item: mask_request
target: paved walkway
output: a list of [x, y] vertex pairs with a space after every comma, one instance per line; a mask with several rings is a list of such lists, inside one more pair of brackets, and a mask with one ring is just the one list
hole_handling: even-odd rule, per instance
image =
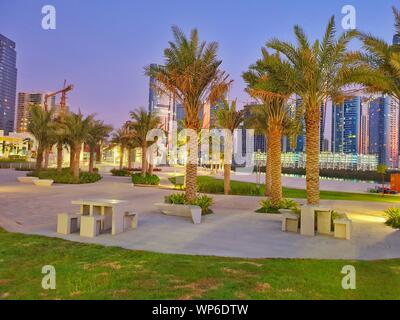
[[[137, 230], [114, 236], [105, 234], [93, 239], [85, 239], [77, 235], [61, 237], [72, 241], [102, 244], [108, 246], [117, 246], [125, 248], [170, 253], [258, 258], [378, 259], [400, 258], [400, 232], [383, 225], [382, 211], [394, 205], [382, 203], [367, 203], [347, 201], [322, 201], [322, 205], [331, 206], [341, 210], [349, 211], [354, 223], [353, 237], [351, 241], [338, 240], [330, 237], [320, 236], [312, 238], [281, 232], [280, 222], [268, 220], [265, 215], [254, 213], [261, 198], [236, 196], [214, 196], [215, 203], [213, 207], [215, 214], [204, 217], [204, 222], [200, 225], [194, 225], [187, 219], [162, 215], [154, 209], [153, 203], [162, 201], [163, 197], [172, 192], [166, 189], [133, 187], [130, 178], [105, 176], [101, 182], [87, 185], [55, 185], [50, 188], [40, 188], [33, 185], [24, 185], [16, 182], [16, 177], [24, 173], [4, 169], [0, 171], [0, 225], [11, 231], [55, 237], [61, 236], [55, 233], [57, 213], [78, 210], [71, 204], [71, 200], [94, 197], [99, 198], [112, 198], [132, 201], [132, 206], [139, 214], [139, 226]], [[169, 173], [161, 173], [163, 182]]]

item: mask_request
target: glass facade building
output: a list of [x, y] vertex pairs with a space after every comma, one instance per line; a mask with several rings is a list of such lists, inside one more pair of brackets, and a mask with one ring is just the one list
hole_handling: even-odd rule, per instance
[[17, 79], [16, 56], [16, 44], [11, 40], [0, 34], [0, 130], [3, 130], [7, 134], [14, 131], [15, 106], [16, 100], [16, 87]]
[[361, 97], [355, 97], [349, 100], [345, 100], [343, 104], [334, 104], [332, 107], [332, 153], [359, 154], [360, 115], [361, 109]]
[[378, 155], [379, 163], [385, 164], [392, 168], [398, 167], [399, 157], [398, 153], [399, 151], [399, 132], [398, 128], [399, 120], [399, 104], [388, 96], [382, 96], [370, 102], [369, 115], [369, 153]]

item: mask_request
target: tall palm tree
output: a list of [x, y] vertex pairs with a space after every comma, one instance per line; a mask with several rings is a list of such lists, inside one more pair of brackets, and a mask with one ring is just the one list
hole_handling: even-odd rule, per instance
[[49, 148], [54, 142], [54, 137], [55, 133], [54, 128], [53, 117], [55, 110], [51, 108], [49, 111], [45, 111], [40, 105], [32, 105], [30, 108], [30, 120], [28, 124], [28, 130], [35, 138], [38, 144], [36, 164], [36, 170], [42, 170], [43, 155], [44, 151]]
[[216, 111], [217, 126], [222, 129], [227, 129], [230, 131], [232, 139], [231, 141], [224, 141], [224, 145], [227, 150], [228, 159], [224, 159], [224, 192], [227, 196], [230, 192], [230, 182], [231, 164], [233, 153], [233, 138], [234, 130], [236, 130], [244, 120], [244, 115], [243, 111], [237, 111], [236, 105], [237, 103], [235, 99], [230, 106], [228, 101], [224, 99], [220, 104], [221, 108]]
[[[201, 129], [199, 115], [202, 105], [207, 101], [213, 104], [223, 97], [227, 91], [231, 82], [228, 77], [220, 68], [222, 61], [217, 58], [218, 43], [214, 42], [208, 43], [200, 41], [197, 29], [193, 29], [189, 38], [175, 25], [172, 29], [174, 38], [174, 42], [169, 42], [169, 47], [164, 50], [165, 62], [165, 66], [147, 67], [146, 73], [156, 79], [155, 89], [173, 95], [177, 101], [183, 105], [185, 112], [185, 127], [196, 131], [197, 132]], [[191, 152], [188, 157], [188, 161], [186, 165], [186, 196], [189, 201], [196, 199], [197, 185], [197, 176], [198, 154]], [[197, 139], [188, 139], [189, 150], [196, 150]]]
[[268, 153], [272, 184], [271, 185], [271, 200], [274, 205], [278, 204], [282, 199], [282, 184], [281, 180], [282, 168], [281, 162], [282, 138], [285, 129], [289, 120], [288, 100], [291, 95], [291, 88], [281, 83], [277, 86], [276, 78], [280, 78], [282, 73], [288, 62], [282, 60], [279, 54], [271, 54], [263, 47], [262, 52], [263, 57], [254, 64], [250, 66], [249, 71], [243, 74], [243, 77], [248, 86], [246, 90], [252, 97], [258, 99], [262, 104], [262, 112], [266, 115], [260, 118], [268, 121], [260, 125], [266, 130], [266, 134], [268, 138]]
[[[149, 172], [148, 149], [152, 143], [147, 140], [147, 135], [151, 130], [160, 128], [160, 118], [153, 112], [147, 112], [142, 108], [137, 111], [133, 111], [130, 113], [132, 121], [130, 123], [130, 128], [133, 133], [135, 141], [132, 142], [141, 146], [142, 150], [142, 168], [141, 170], [143, 175]], [[151, 167], [149, 171], [152, 171]]]
[[332, 17], [329, 22], [322, 41], [317, 40], [311, 44], [301, 27], [295, 25], [294, 30], [297, 43], [293, 44], [275, 39], [267, 42], [267, 47], [281, 54], [286, 61], [279, 66], [281, 74], [273, 79], [275, 88], [284, 87], [301, 98], [305, 115], [306, 137], [306, 151], [307, 161], [306, 166], [307, 196], [308, 204], [314, 205], [318, 204], [320, 199], [319, 184], [320, 125], [321, 107], [328, 98], [337, 101], [342, 101], [344, 94], [342, 89], [345, 85], [353, 83], [355, 70], [349, 61], [347, 47], [349, 43], [357, 34], [355, 30], [344, 33], [337, 38], [334, 17]]
[[74, 151], [74, 156], [72, 164], [72, 168], [75, 179], [79, 179], [80, 163], [80, 156], [83, 142], [86, 142], [89, 136], [90, 132], [91, 125], [94, 120], [94, 115], [90, 115], [86, 117], [80, 112], [78, 113], [74, 113], [70, 112], [64, 118], [68, 139], [70, 146]]
[[111, 140], [113, 144], [118, 144], [120, 148], [120, 160], [119, 169], [121, 170], [123, 169], [124, 155], [125, 151], [128, 147], [130, 141], [133, 137], [132, 132], [126, 122], [122, 127], [116, 130], [113, 134], [112, 140]]
[[249, 113], [246, 118], [245, 123], [247, 128], [255, 129], [256, 134], [264, 135], [266, 144], [266, 152], [267, 154], [265, 166], [266, 173], [265, 178], [265, 196], [269, 197], [271, 194], [272, 177], [271, 176], [271, 165], [269, 149], [268, 127], [269, 119], [269, 114], [265, 105], [254, 105], [249, 111]]
[[113, 129], [112, 126], [104, 124], [104, 122], [99, 120], [96, 120], [91, 123], [90, 122], [89, 132], [88, 136], [86, 140], [86, 144], [88, 145], [90, 154], [89, 159], [89, 172], [91, 173], [93, 172], [94, 162], [94, 156], [96, 147], [99, 146], [100, 142], [105, 140], [109, 135]]

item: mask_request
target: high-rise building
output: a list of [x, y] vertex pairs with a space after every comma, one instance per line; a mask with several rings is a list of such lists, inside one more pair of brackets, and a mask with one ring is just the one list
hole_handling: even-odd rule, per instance
[[[167, 132], [170, 132], [175, 111], [176, 105], [175, 100], [172, 94], [169, 94], [157, 91], [157, 80], [150, 76], [149, 91], [149, 104], [148, 108], [149, 112], [152, 112], [157, 114], [161, 121], [161, 128]], [[149, 68], [154, 68], [158, 66], [156, 64], [152, 64]]]
[[398, 128], [399, 120], [399, 105], [395, 100], [388, 96], [383, 96], [374, 100], [370, 103], [369, 116], [369, 153], [378, 155], [379, 162], [387, 165], [392, 168], [397, 168], [399, 163], [399, 132]]
[[332, 109], [332, 153], [359, 154], [360, 119], [361, 105], [361, 97], [355, 97], [351, 99], [345, 100], [343, 104], [333, 104]]
[[359, 154], [361, 154], [365, 155], [369, 154], [369, 104], [366, 102], [362, 101], [361, 103], [360, 120], [359, 142]]
[[[33, 93], [19, 92], [18, 95], [16, 125], [16, 131], [19, 133], [27, 132], [27, 128], [29, 121], [29, 114], [30, 116], [29, 110], [32, 105], [39, 105], [44, 108], [45, 97], [46, 93], [36, 93], [38, 92]], [[54, 96], [49, 99], [48, 103], [49, 103], [48, 107], [51, 108], [56, 107], [56, 101], [55, 103], [56, 97]]]
[[7, 134], [14, 131], [15, 106], [16, 98], [16, 85], [17, 79], [16, 56], [16, 43], [0, 34], [0, 130], [3, 130]]

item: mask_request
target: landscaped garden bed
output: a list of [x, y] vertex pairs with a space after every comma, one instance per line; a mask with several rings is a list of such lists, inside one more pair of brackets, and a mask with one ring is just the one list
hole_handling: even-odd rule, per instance
[[160, 178], [156, 175], [151, 175], [147, 173], [144, 175], [140, 174], [142, 173], [137, 173], [132, 175], [132, 181], [134, 185], [154, 186], [156, 186], [160, 184]]
[[[321, 200], [341, 200], [375, 202], [379, 202], [400, 203], [400, 196], [386, 195], [383, 197], [377, 194], [341, 192], [337, 191], [320, 191]], [[235, 181], [231, 181], [231, 195], [256, 196], [265, 197], [265, 185], [258, 185], [254, 183]], [[198, 179], [198, 192], [208, 194], [224, 194], [224, 181], [213, 177], [201, 176]], [[291, 199], [306, 199], [307, 195], [306, 190], [302, 189], [283, 188], [283, 197]], [[176, 180], [176, 176], [168, 179], [174, 184]]]
[[56, 183], [61, 184], [85, 184], [94, 183], [102, 179], [102, 177], [99, 173], [93, 172], [94, 173], [84, 172], [80, 172], [79, 179], [75, 178], [72, 171], [68, 168], [64, 168], [60, 173], [55, 169], [50, 169], [37, 171], [33, 171], [27, 174], [27, 176], [37, 177], [40, 179], [47, 179], [52, 180]]

